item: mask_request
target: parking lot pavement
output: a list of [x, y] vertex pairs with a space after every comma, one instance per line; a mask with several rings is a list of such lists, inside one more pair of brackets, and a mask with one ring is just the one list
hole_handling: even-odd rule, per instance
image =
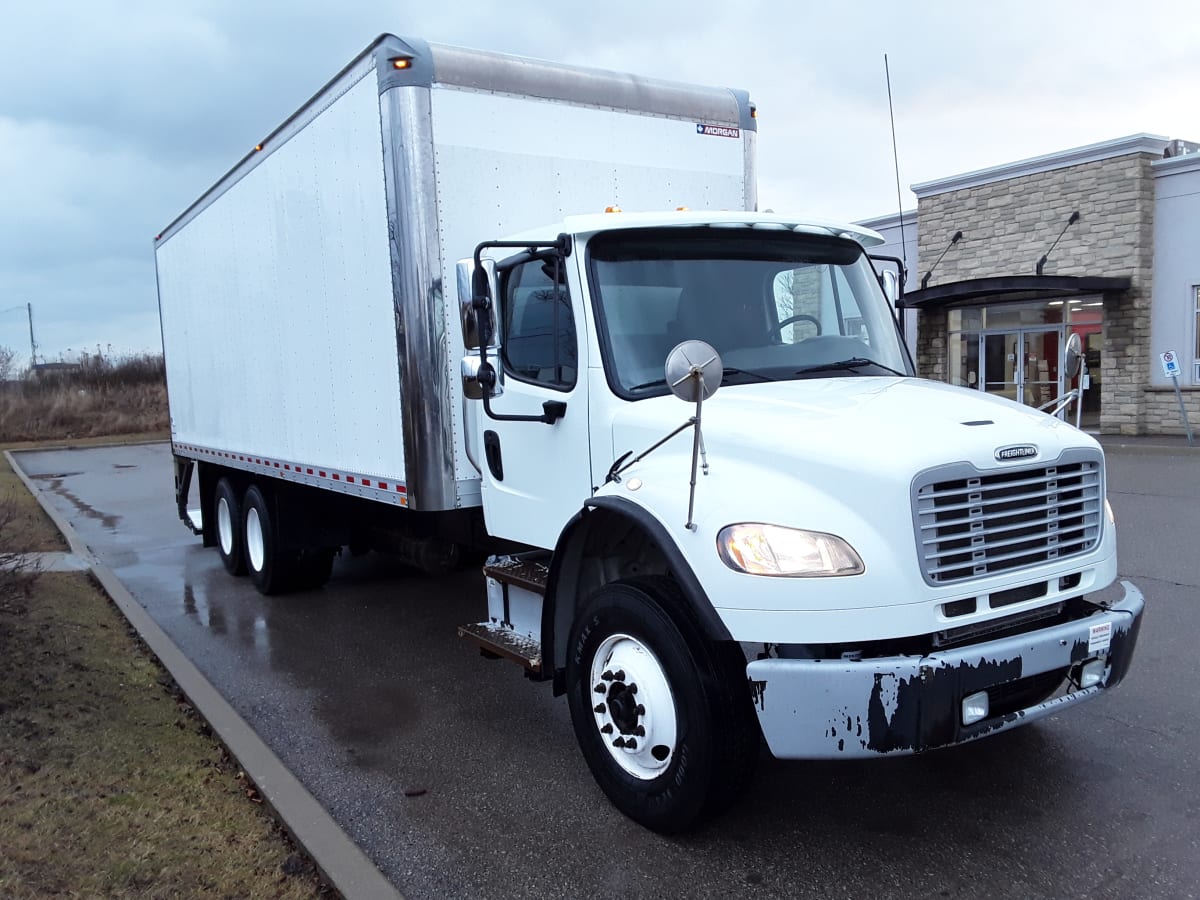
[[467, 570], [439, 580], [417, 575], [381, 558], [341, 559], [326, 589], [278, 598], [260, 597], [244, 579], [234, 580], [175, 518], [169, 447], [157, 446], [21, 453], [20, 463], [161, 626], [385, 873], [409, 897], [589, 896], [908, 897], [1188, 897], [1200, 882], [1200, 771], [1195, 750], [1200, 733], [1200, 706], [1194, 699], [1194, 637], [1200, 630], [1200, 569], [1193, 539], [1200, 525], [1200, 457], [1109, 449], [1109, 490], [1121, 532], [1121, 572], [1142, 587], [1148, 604], [1137, 657], [1127, 681], [1111, 694], [1045, 720], [968, 746], [918, 757], [861, 762], [783, 763], [764, 756], [755, 783], [735, 810], [688, 837], [664, 838], [645, 831], [612, 809], [591, 780], [575, 745], [565, 703], [506, 663], [485, 661], [455, 637], [455, 626], [482, 617], [482, 576]]

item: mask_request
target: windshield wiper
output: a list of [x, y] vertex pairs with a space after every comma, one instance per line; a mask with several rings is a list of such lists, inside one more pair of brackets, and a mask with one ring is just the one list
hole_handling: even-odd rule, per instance
[[[764, 374], [733, 367], [724, 367], [722, 373], [723, 377], [728, 376], [745, 376], [757, 379], [764, 382], [772, 382], [778, 380]], [[626, 390], [634, 391], [666, 384], [666, 378], [659, 378], [654, 380], [635, 385]]]
[[855, 370], [867, 366], [874, 366], [892, 374], [902, 377], [909, 377], [907, 373], [896, 370], [874, 360], [862, 357], [852, 357], [844, 360], [808, 366], [798, 370], [794, 373], [798, 375], [824, 371], [840, 371]]

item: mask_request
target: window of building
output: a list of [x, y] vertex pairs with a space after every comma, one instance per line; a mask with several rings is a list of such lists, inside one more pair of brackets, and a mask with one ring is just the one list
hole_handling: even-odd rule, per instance
[[1193, 382], [1200, 385], [1200, 284], [1193, 287], [1193, 303], [1195, 316], [1194, 331]]

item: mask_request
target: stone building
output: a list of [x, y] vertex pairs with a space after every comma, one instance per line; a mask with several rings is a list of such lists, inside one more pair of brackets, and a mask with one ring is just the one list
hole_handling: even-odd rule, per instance
[[[995, 393], [1039, 407], [1082, 381], [1084, 426], [1105, 433], [1139, 434], [1182, 433], [1183, 425], [1173, 381], [1167, 378], [1159, 354], [1174, 350], [1181, 367], [1179, 385], [1193, 425], [1200, 425], [1200, 151], [1199, 145], [1141, 134], [915, 185], [918, 209], [902, 216], [894, 214], [861, 223], [881, 231], [889, 242], [878, 252], [907, 256], [906, 302], [911, 346], [920, 375]], [[1085, 351], [1085, 372], [1069, 383], [1060, 369], [1065, 340], [1078, 333]]]

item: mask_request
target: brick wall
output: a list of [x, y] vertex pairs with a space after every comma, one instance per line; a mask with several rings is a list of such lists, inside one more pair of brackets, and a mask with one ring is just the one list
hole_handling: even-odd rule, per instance
[[[1074, 211], [1079, 210], [1081, 219], [1067, 230], [1042, 271], [1047, 276], [1129, 276], [1133, 285], [1128, 292], [1104, 297], [1105, 338], [1102, 356], [1101, 430], [1107, 433], [1153, 433], [1161, 419], [1148, 413], [1147, 362], [1149, 357], [1154, 195], [1150, 164], [1157, 157], [1149, 153], [1135, 153], [923, 197], [918, 204], [919, 257], [926, 266], [938, 258], [956, 231], [963, 230], [963, 238], [949, 250], [935, 270], [928, 286], [988, 276], [1035, 274], [1038, 260], [1049, 248]], [[946, 312], [934, 311], [920, 315], [918, 335], [918, 372], [928, 377], [946, 381]]]

